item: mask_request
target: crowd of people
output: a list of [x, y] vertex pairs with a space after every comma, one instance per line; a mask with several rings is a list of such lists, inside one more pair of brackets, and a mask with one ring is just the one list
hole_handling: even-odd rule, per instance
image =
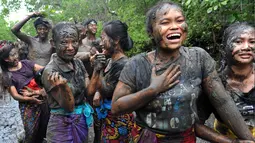
[[[125, 55], [125, 51], [132, 49], [134, 43], [128, 32], [127, 24], [119, 20], [110, 21], [103, 24], [100, 38], [96, 38], [97, 28], [97, 21], [93, 19], [88, 20], [82, 23], [60, 22], [53, 26], [40, 12], [33, 12], [14, 26], [11, 31], [20, 40], [18, 44], [2, 40], [0, 46], [1, 86], [10, 93], [13, 98], [18, 101], [25, 132], [24, 143], [84, 143], [88, 142], [88, 131], [90, 127], [94, 126], [94, 143], [196, 143], [196, 136], [211, 142], [230, 143], [236, 142], [255, 143], [255, 94], [254, 90], [255, 80], [254, 66], [255, 34], [255, 27], [245, 22], [237, 22], [226, 28], [222, 37], [226, 64], [218, 74], [216, 67], [216, 62], [204, 49], [197, 47], [188, 47], [182, 46], [188, 34], [188, 25], [183, 10], [178, 4], [171, 2], [160, 2], [148, 10], [146, 17], [146, 30], [152, 41], [152, 51], [139, 54], [129, 58]], [[19, 31], [31, 18], [37, 18], [34, 23], [37, 34], [34, 38]], [[212, 112], [216, 117], [213, 128], [209, 128], [204, 123]], [[48, 37], [50, 30], [52, 37]]]

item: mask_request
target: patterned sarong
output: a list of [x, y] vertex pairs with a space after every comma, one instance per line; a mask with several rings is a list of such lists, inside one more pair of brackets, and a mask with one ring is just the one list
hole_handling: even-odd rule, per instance
[[[23, 140], [24, 143], [41, 143], [45, 137], [46, 136], [47, 122], [48, 124], [49, 114], [47, 102], [42, 103], [44, 104], [39, 105], [33, 104], [26, 102], [20, 102], [19, 105], [19, 107], [23, 124], [24, 126], [25, 133], [25, 137]], [[28, 85], [26, 86], [34, 90], [38, 90], [40, 89], [34, 80], [32, 79]]]
[[182, 143], [196, 143], [196, 137], [194, 131], [194, 127], [190, 128], [185, 131], [181, 133], [178, 133], [174, 135], [167, 135], [156, 133], [153, 132], [148, 129], [145, 129], [141, 127], [136, 124], [135, 124], [132, 131], [132, 135], [133, 137], [134, 143], [167, 143], [171, 142]]
[[128, 143], [133, 141], [133, 138], [131, 134], [131, 131], [133, 127], [134, 123], [134, 118], [133, 114], [126, 114], [119, 116], [112, 116], [112, 115], [109, 110], [108, 114], [104, 120], [102, 126], [102, 134], [101, 141], [103, 143]]

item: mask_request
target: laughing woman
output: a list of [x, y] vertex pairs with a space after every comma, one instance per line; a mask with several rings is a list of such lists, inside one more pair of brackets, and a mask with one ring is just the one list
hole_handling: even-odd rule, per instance
[[38, 65], [31, 61], [27, 60], [23, 60], [19, 61], [18, 52], [18, 48], [16, 48], [14, 44], [7, 44], [0, 49], [0, 64], [3, 71], [3, 77], [2, 82], [4, 89], [8, 89], [11, 95], [15, 100], [19, 101], [19, 107], [21, 114], [22, 119], [24, 126], [25, 134], [24, 143], [33, 143], [37, 142], [39, 143], [43, 142], [43, 139], [46, 135], [46, 130], [49, 117], [47, 105], [47, 102], [43, 102], [44, 99], [46, 101], [45, 93], [44, 90], [40, 88], [37, 84], [34, 79], [36, 72], [43, 68], [42, 66]]
[[[91, 82], [96, 82], [97, 84], [96, 88], [98, 92], [103, 100], [101, 103], [100, 107], [96, 109], [99, 116], [103, 121], [102, 130], [101, 135], [102, 133], [101, 143], [126, 143], [132, 141], [131, 132], [133, 125], [133, 114], [127, 114], [120, 116], [113, 116], [111, 113], [111, 102], [114, 90], [116, 86], [121, 72], [125, 64], [127, 63], [128, 59], [124, 52], [132, 48], [133, 47], [133, 43], [132, 39], [128, 36], [128, 28], [126, 24], [118, 20], [112, 21], [104, 24], [103, 29], [101, 36], [101, 43], [103, 50], [103, 54], [97, 54], [94, 62], [103, 61], [98, 59], [103, 59], [105, 55], [110, 58], [110, 60], [105, 68], [103, 65], [101, 68], [94, 68], [94, 73], [92, 77]], [[97, 74], [100, 76], [94, 76]], [[95, 79], [94, 77], [99, 77]]]
[[[247, 125], [255, 138], [255, 91], [254, 87], [255, 83], [255, 77], [254, 68], [255, 66], [253, 62], [254, 61], [255, 39], [255, 28], [247, 23], [234, 23], [227, 28], [224, 33], [223, 38], [223, 42], [224, 50], [226, 54], [227, 65], [223, 71], [221, 72], [220, 76], [222, 80], [223, 84], [235, 102]], [[230, 137], [236, 138], [236, 137], [227, 126], [223, 124], [220, 119], [215, 121], [215, 130], [221, 133]]]
[[234, 103], [225, 91], [215, 69], [215, 62], [205, 50], [197, 47], [189, 48], [182, 46], [182, 44], [186, 38], [187, 34], [187, 24], [182, 9], [177, 4], [170, 2], [164, 2], [152, 7], [147, 14], [147, 32], [152, 39], [156, 46], [156, 50], [138, 55], [132, 58], [125, 66], [120, 76], [119, 81], [115, 89], [112, 102], [112, 114], [117, 115], [128, 113], [135, 111], [137, 115], [136, 122], [142, 129], [137, 131], [140, 135], [139, 142], [183, 142], [190, 143], [195, 142], [196, 137], [194, 126], [198, 118], [197, 107], [196, 102], [199, 96], [207, 96], [225, 123], [228, 124], [239, 138], [244, 139], [253, 140], [252, 136], [244, 122]]

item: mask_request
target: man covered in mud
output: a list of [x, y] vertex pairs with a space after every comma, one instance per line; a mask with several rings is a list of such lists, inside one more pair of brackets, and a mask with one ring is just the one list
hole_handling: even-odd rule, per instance
[[75, 57], [78, 58], [83, 61], [85, 67], [88, 73], [90, 78], [91, 78], [93, 70], [93, 69], [90, 63], [90, 57], [92, 57], [95, 53], [96, 55], [96, 51], [98, 51], [100, 52], [101, 50], [99, 46], [100, 39], [98, 38], [96, 38], [97, 28], [97, 21], [93, 19], [89, 19], [91, 20], [88, 20], [83, 24], [84, 28], [82, 28], [79, 26], [78, 28], [81, 34], [79, 35], [82, 37], [83, 37], [84, 29], [86, 30], [85, 35], [80, 44], [80, 46], [78, 52]]
[[[50, 43], [48, 37], [49, 30], [51, 29], [51, 25], [50, 22], [43, 18], [41, 13], [39, 12], [33, 12], [27, 16], [22, 20], [15, 25], [11, 30], [13, 33], [15, 35], [22, 41], [28, 44], [28, 59], [33, 61], [38, 64], [44, 66], [50, 61], [51, 54], [52, 54], [54, 50], [53, 49], [50, 45]], [[20, 31], [26, 22], [32, 18], [36, 18], [34, 17], [40, 17], [34, 21], [34, 26], [36, 30], [37, 34], [37, 36], [33, 37], [30, 36], [25, 34]]]
[[[99, 43], [100, 43], [100, 38], [96, 38], [97, 26], [97, 21], [93, 19], [89, 19], [82, 24], [84, 25], [76, 24], [77, 29], [78, 28], [80, 36], [79, 49], [75, 57], [80, 59], [83, 63], [89, 75], [89, 78], [93, 77], [92, 76], [93, 71], [93, 67], [90, 60], [94, 54], [95, 55], [98, 52], [102, 52], [102, 48], [101, 50]], [[94, 115], [94, 130], [95, 136], [94, 143], [98, 143], [100, 142], [101, 134], [101, 122], [97, 117], [96, 112]], [[89, 99], [89, 103], [94, 107], [98, 105], [94, 104], [94, 103], [98, 101], [100, 102], [100, 96], [98, 92], [93, 98], [95, 99]]]

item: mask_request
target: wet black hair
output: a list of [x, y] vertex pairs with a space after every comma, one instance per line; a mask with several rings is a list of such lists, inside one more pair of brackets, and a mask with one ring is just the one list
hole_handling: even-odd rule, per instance
[[90, 19], [88, 20], [83, 22], [82, 25], [86, 27], [88, 25], [92, 22], [96, 23], [97, 25], [97, 21], [94, 19]]
[[14, 47], [15, 49], [15, 45], [13, 43], [9, 42], [10, 43], [7, 43], [3, 46], [0, 48], [0, 65], [2, 69], [3, 70], [7, 70], [8, 66], [7, 68], [7, 62], [6, 64], [5, 59], [9, 57], [9, 54]]
[[254, 29], [255, 31], [255, 27], [250, 23], [246, 22], [236, 22], [234, 23], [229, 25], [224, 31], [222, 38], [222, 43], [225, 49], [226, 48], [227, 48], [230, 43], [228, 42], [231, 42], [229, 38], [230, 38], [235, 35], [235, 33], [241, 34], [240, 33], [240, 31], [243, 31], [247, 29]]
[[16, 47], [12, 42], [8, 42], [4, 44], [0, 49], [0, 65], [2, 72], [2, 74], [0, 74], [0, 81], [1, 79], [0, 83], [3, 90], [5, 93], [7, 86], [8, 88], [11, 84], [11, 74], [8, 70], [8, 63], [4, 60], [9, 57], [9, 54], [13, 48], [17, 48]]
[[61, 22], [57, 23], [53, 28], [52, 31], [52, 39], [55, 43], [57, 39], [56, 39], [58, 35], [59, 37], [59, 32], [62, 30], [66, 29], [71, 28], [77, 31], [78, 35], [78, 40], [79, 38], [79, 33], [78, 29], [74, 23], [68, 22]]
[[37, 18], [34, 22], [34, 27], [37, 28], [37, 26], [41, 24], [45, 26], [49, 29], [51, 29], [51, 25], [49, 21], [42, 17]]
[[222, 72], [230, 61], [228, 60], [231, 60], [227, 58], [233, 57], [232, 56], [232, 48], [229, 46], [231, 46], [232, 38], [230, 37], [235, 36], [235, 32], [237, 34], [241, 34], [241, 31], [243, 31], [247, 29], [251, 29], [255, 30], [255, 28], [253, 24], [246, 22], [236, 22], [234, 23], [229, 25], [224, 31], [222, 38], [222, 46], [224, 50], [222, 51], [221, 55], [222, 59], [220, 61], [220, 69], [219, 67], [218, 72]]
[[[149, 36], [151, 36], [151, 35], [153, 32], [153, 23], [156, 18], [156, 15], [158, 11], [159, 10], [165, 5], [170, 5], [178, 7], [182, 12], [183, 14], [182, 8], [177, 4], [173, 2], [159, 2], [158, 4], [149, 9], [149, 10], [146, 15], [146, 30]], [[183, 15], [184, 17], [184, 14]]]
[[104, 32], [112, 39], [115, 41], [115, 40], [119, 40], [120, 46], [123, 50], [127, 51], [131, 49], [133, 46], [133, 41], [129, 35], [128, 32], [128, 28], [127, 24], [122, 22], [119, 20], [113, 20], [115, 21], [111, 21], [104, 24], [103, 27]]

